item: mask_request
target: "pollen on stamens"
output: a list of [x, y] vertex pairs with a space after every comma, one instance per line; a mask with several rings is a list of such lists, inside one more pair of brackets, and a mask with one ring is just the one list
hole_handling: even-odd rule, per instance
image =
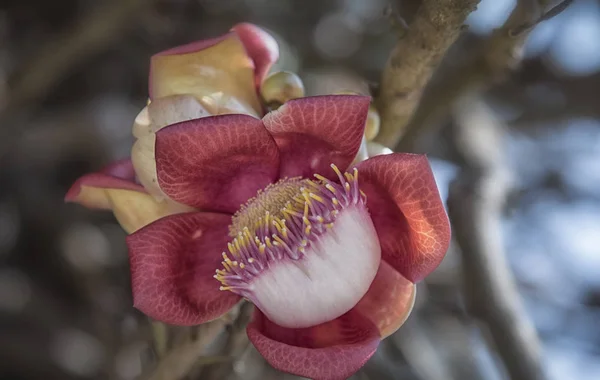
[[337, 175], [339, 183], [330, 180], [316, 173], [313, 180], [296, 178], [282, 180], [261, 191], [235, 214], [230, 229], [231, 240], [227, 247], [229, 254], [223, 252], [222, 269], [217, 270], [214, 278], [221, 282], [221, 290], [227, 290], [246, 297], [252, 290], [252, 279], [270, 266], [281, 260], [298, 260], [304, 257], [312, 242], [328, 230], [332, 229], [341, 210], [349, 206], [365, 204], [366, 196], [358, 187], [358, 172], [355, 168], [353, 173], [343, 173], [333, 164], [331, 167]]

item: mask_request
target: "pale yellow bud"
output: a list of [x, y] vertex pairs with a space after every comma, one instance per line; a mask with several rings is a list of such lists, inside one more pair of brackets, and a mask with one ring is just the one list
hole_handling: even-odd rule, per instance
[[371, 157], [379, 155], [381, 155], [390, 154], [394, 152], [391, 149], [384, 146], [378, 143], [373, 142], [369, 141], [368, 143], [367, 141], [367, 146], [368, 156]]
[[304, 97], [305, 93], [303, 82], [297, 74], [286, 71], [281, 71], [270, 74], [261, 84], [260, 93], [265, 103], [272, 106], [276, 107], [283, 104], [288, 101], [294, 99]]
[[380, 128], [380, 117], [378, 112], [376, 108], [371, 104], [369, 108], [366, 124], [365, 131], [365, 136], [367, 141], [371, 141], [378, 135]]
[[361, 93], [360, 92], [351, 90], [343, 89], [344, 90], [340, 90], [333, 93], [335, 95], [365, 95]]
[[369, 158], [367, 144], [368, 144], [364, 136], [363, 136], [359, 150], [356, 155], [354, 160], [351, 164], [356, 164]]

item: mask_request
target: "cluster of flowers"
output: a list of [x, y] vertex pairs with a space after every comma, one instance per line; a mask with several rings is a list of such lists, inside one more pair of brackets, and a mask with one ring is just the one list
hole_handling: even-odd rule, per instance
[[370, 97], [354, 95], [304, 96], [298, 77], [279, 73], [266, 77], [279, 52], [274, 38], [253, 24], [239, 24], [224, 36], [168, 50], [152, 57], [149, 84], [149, 102], [134, 121], [133, 132], [136, 139], [130, 159], [118, 161], [100, 172], [85, 175], [74, 184], [65, 199], [88, 207], [112, 210], [128, 236], [134, 306], [156, 320], [178, 325], [197, 325], [221, 317], [244, 298], [256, 305], [255, 314], [247, 329], [249, 339], [270, 364], [283, 371], [317, 379], [336, 379], [351, 376], [372, 356], [381, 340], [398, 329], [408, 316], [414, 302], [415, 284], [438, 266], [449, 245], [449, 224], [426, 157], [396, 153], [380, 155], [356, 162], [369, 115]]

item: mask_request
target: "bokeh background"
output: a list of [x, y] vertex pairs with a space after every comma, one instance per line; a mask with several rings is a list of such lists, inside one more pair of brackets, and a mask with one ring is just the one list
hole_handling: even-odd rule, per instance
[[[149, 56], [174, 45], [225, 33], [235, 22], [248, 21], [262, 25], [278, 38], [283, 56], [275, 68], [298, 71], [311, 95], [370, 86], [374, 89], [399, 31], [385, 11], [388, 0], [322, 0], [318, 1], [264, 0], [5, 0], [0, 3], [0, 379], [135, 379], [152, 364], [147, 342], [153, 330], [145, 317], [132, 308], [124, 233], [109, 212], [94, 212], [62, 201], [65, 193], [75, 178], [128, 154], [132, 142], [131, 123], [146, 101]], [[597, 380], [600, 373], [600, 0], [576, 0], [565, 12], [537, 26], [528, 39], [522, 66], [476, 98], [502, 132], [504, 158], [511, 185], [502, 215], [503, 245], [524, 305], [524, 317], [533, 321], [543, 344], [542, 364], [550, 380]], [[453, 246], [442, 266], [419, 287], [416, 309], [405, 326], [384, 344], [356, 379], [506, 379], [503, 362], [488, 341], [487, 331], [464, 311], [461, 257]], [[458, 172], [458, 161], [449, 146], [447, 130], [462, 117], [456, 111], [441, 118], [408, 148], [429, 154], [443, 197]], [[469, 28], [452, 49], [441, 69], [458, 64], [495, 28], [500, 26], [514, 6], [515, 0], [484, 0], [468, 20]], [[265, 364], [249, 345], [243, 347], [219, 378], [239, 379], [285, 378]], [[409, 21], [420, 0], [396, 2], [395, 11]], [[184, 341], [192, 332], [185, 330], [177, 339]], [[196, 378], [209, 378], [206, 372], [196, 371]], [[218, 366], [207, 362], [198, 366]]]

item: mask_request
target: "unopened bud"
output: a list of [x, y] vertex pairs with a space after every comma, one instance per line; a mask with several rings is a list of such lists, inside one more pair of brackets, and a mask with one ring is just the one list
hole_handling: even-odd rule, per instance
[[366, 124], [365, 131], [365, 136], [367, 141], [371, 141], [378, 135], [380, 128], [380, 117], [378, 112], [376, 108], [371, 104], [369, 108]]
[[356, 155], [354, 160], [351, 164], [356, 164], [369, 158], [367, 147], [367, 142], [364, 136], [363, 136], [359, 150]]
[[367, 141], [367, 149], [369, 157], [371, 157], [379, 155], [384, 155], [394, 153], [391, 149], [384, 146], [378, 143], [373, 142], [369, 141], [368, 143]]
[[266, 104], [275, 108], [290, 100], [303, 97], [305, 94], [304, 84], [297, 74], [286, 71], [280, 71], [271, 74], [264, 80], [261, 86], [260, 91], [261, 96]]
[[340, 90], [333, 93], [335, 95], [364, 95], [360, 93], [361, 92], [345, 89], [344, 90]]

